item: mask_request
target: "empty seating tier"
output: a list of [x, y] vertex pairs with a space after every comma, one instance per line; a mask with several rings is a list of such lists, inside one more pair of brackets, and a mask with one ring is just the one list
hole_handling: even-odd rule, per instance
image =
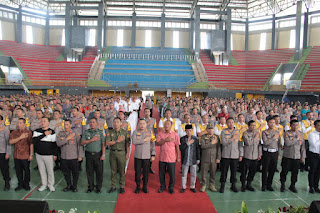
[[49, 60], [55, 60], [60, 56], [63, 51], [64, 47], [58, 46], [51, 46], [47, 47], [43, 45], [39, 45], [19, 43], [11, 41], [0, 40], [0, 49], [5, 56], [10, 56], [16, 58], [26, 58], [30, 59]]
[[279, 50], [274, 50], [254, 51], [245, 52], [243, 51], [232, 51], [232, 55], [239, 65], [278, 65], [282, 63], [286, 63], [290, 60], [294, 53], [294, 49], [277, 49]]
[[173, 88], [180, 88], [185, 87], [195, 82], [195, 78], [194, 73], [191, 66], [188, 62], [184, 61], [162, 61], [140, 60], [108, 60], [105, 66], [101, 79], [114, 86], [125, 86], [137, 84], [140, 87], [149, 87], [162, 88], [166, 87]]
[[86, 51], [86, 55], [81, 62], [56, 61], [63, 51], [64, 47], [58, 46], [53, 46], [47, 47], [42, 45], [20, 44], [8, 41], [0, 41], [0, 49], [5, 56], [10, 56], [15, 58], [33, 85], [44, 86], [86, 86], [89, 72], [97, 52], [97, 47], [88, 47]]
[[154, 60], [124, 59], [109, 59], [106, 64], [102, 74], [101, 79], [113, 86], [121, 86], [125, 87], [130, 86], [134, 87], [135, 86], [151, 88], [184, 88], [191, 84], [196, 82], [193, 70], [188, 61], [178, 60], [156, 60], [155, 57], [162, 55], [168, 59], [172, 56], [184, 56], [185, 52], [184, 49], [163, 49], [163, 50], [155, 48], [116, 48], [112, 47], [111, 55], [122, 58], [124, 54], [130, 58], [146, 58], [152, 55]]
[[312, 92], [316, 91], [320, 91], [320, 63], [312, 63], [314, 64], [310, 64], [310, 66], [301, 84], [301, 90], [304, 91], [308, 91]]
[[231, 66], [215, 65], [211, 60], [207, 52], [205, 51], [201, 51], [200, 58], [206, 71], [210, 85], [214, 87], [235, 90], [262, 90], [262, 89], [266, 82], [277, 66], [278, 65], [247, 65]]

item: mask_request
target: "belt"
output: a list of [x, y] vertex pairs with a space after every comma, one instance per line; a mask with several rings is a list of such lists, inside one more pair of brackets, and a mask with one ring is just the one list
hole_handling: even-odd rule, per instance
[[273, 153], [279, 151], [277, 149], [273, 149], [263, 148], [263, 151], [265, 151]]
[[99, 153], [101, 153], [101, 151], [97, 152], [91, 152], [87, 151], [85, 152], [91, 155], [95, 155]]
[[126, 150], [112, 150], [110, 151], [119, 152], [124, 151]]

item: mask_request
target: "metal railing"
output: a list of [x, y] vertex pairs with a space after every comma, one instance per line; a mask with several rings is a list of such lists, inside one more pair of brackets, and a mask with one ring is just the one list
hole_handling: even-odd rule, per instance
[[121, 59], [126, 60], [124, 59], [133, 60], [155, 60], [174, 61], [184, 61], [195, 60], [195, 56], [191, 55], [165, 55], [147, 54], [140, 54], [122, 53], [104, 53], [100, 55], [102, 58], [115, 59]]
[[97, 62], [97, 60], [98, 62], [100, 58], [98, 57], [100, 56], [96, 56], [94, 61], [93, 61], [92, 65], [88, 74], [88, 78], [90, 78], [94, 68], [95, 68], [95, 66]]
[[0, 85], [19, 85], [23, 87], [26, 86], [26, 89], [29, 86], [71, 86], [86, 87], [88, 86], [88, 82], [86, 81], [82, 81], [72, 80], [68, 81], [64, 80], [29, 80], [31, 83], [31, 84], [24, 82], [24, 86], [20, 83], [8, 83], [6, 78], [0, 78]]

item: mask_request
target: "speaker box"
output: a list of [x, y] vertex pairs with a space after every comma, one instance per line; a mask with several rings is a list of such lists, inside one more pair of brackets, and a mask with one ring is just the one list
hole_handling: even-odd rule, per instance
[[309, 213], [320, 213], [320, 201], [312, 201], [311, 205], [310, 206]]
[[0, 206], [1, 212], [6, 213], [19, 213], [23, 212], [24, 213], [49, 213], [49, 206], [47, 202], [45, 201], [35, 201], [27, 200], [29, 201], [17, 200], [0, 200]]

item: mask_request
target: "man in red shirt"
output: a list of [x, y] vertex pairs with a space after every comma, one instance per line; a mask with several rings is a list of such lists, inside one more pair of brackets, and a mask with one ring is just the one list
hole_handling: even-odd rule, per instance
[[221, 113], [218, 114], [218, 118], [223, 117], [227, 118], [225, 119], [227, 120], [230, 116], [230, 114], [226, 112], [226, 108], [223, 106], [221, 110]]
[[30, 162], [33, 158], [33, 152], [32, 135], [31, 131], [27, 130], [25, 124], [26, 122], [24, 118], [19, 118], [17, 125], [16, 130], [12, 131], [10, 135], [9, 143], [14, 145], [14, 161], [16, 173], [18, 181], [18, 187], [14, 189], [16, 190], [14, 191], [18, 191], [23, 188], [27, 190], [30, 190], [30, 184], [29, 186], [30, 178]]
[[179, 150], [180, 140], [178, 134], [174, 131], [171, 130], [172, 125], [172, 121], [168, 120], [167, 120], [164, 125], [164, 131], [159, 132], [157, 139], [156, 146], [160, 146], [159, 163], [160, 188], [158, 192], [161, 193], [166, 189], [165, 180], [165, 174], [166, 170], [168, 170], [170, 178], [169, 186], [169, 190], [170, 194], [174, 193], [175, 171], [175, 162], [180, 162], [180, 154]]

